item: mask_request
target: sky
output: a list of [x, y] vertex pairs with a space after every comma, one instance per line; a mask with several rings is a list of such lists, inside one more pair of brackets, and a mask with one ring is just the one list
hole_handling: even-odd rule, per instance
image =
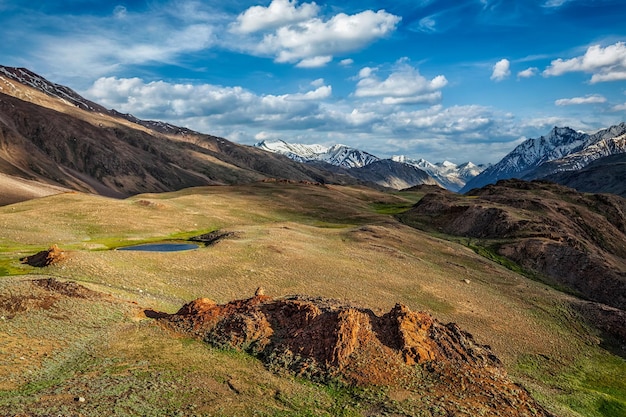
[[626, 4], [621, 0], [368, 0], [314, 1], [133, 0], [121, 1], [75, 0], [48, 0], [40, 2], [0, 0], [0, 65], [25, 67], [54, 82], [65, 85], [99, 104], [144, 119], [165, 121], [248, 145], [264, 140], [284, 140], [291, 143], [330, 145], [340, 143], [384, 157], [399, 155], [436, 162], [446, 160], [454, 162], [495, 163], [525, 139], [545, 135], [556, 125], [592, 132], [626, 120]]

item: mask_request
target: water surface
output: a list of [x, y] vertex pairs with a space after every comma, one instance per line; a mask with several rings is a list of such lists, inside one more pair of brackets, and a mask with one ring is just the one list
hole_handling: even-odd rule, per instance
[[189, 243], [156, 243], [152, 244], [143, 244], [131, 246], [121, 247], [116, 250], [131, 251], [137, 251], [160, 252], [170, 252], [183, 251], [197, 249], [200, 245]]

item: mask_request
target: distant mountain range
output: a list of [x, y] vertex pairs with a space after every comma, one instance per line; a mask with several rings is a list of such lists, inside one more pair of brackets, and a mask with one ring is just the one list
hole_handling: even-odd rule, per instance
[[51, 82], [27, 69], [0, 66], [0, 174], [4, 179], [0, 183], [0, 197], [17, 202], [23, 192], [35, 196], [53, 192], [59, 187], [113, 196], [125, 196], [138, 193], [169, 191], [193, 186], [253, 182], [272, 178], [333, 184], [355, 184], [402, 189], [422, 184], [437, 184], [451, 191], [464, 192], [507, 178], [536, 179], [544, 178], [588, 192], [609, 192], [626, 196], [624, 181], [624, 160], [612, 157], [626, 153], [626, 122], [591, 134], [575, 131], [567, 127], [555, 128], [546, 136], [525, 141], [494, 166], [478, 166], [469, 162], [457, 165], [446, 161], [434, 164], [422, 159], [415, 160], [399, 155], [386, 160], [367, 152], [344, 145], [329, 146], [293, 144], [283, 141], [262, 141], [253, 146], [239, 145], [224, 139], [163, 122], [144, 120], [106, 108], [81, 96], [70, 88]]
[[[267, 151], [284, 155], [299, 162], [308, 163], [322, 162], [347, 169], [362, 179], [362, 173], [367, 172], [371, 174], [377, 172], [374, 176], [369, 175], [366, 177], [379, 184], [394, 188], [406, 188], [422, 184], [437, 184], [451, 191], [459, 191], [467, 181], [476, 176], [487, 167], [483, 165], [478, 166], [470, 162], [459, 165], [446, 161], [434, 164], [422, 159], [416, 160], [401, 156], [394, 156], [390, 159], [383, 159], [364, 151], [344, 145], [338, 144], [328, 147], [317, 144], [308, 145], [304, 144], [293, 144], [282, 140], [270, 141], [257, 142], [254, 146]], [[427, 179], [407, 166], [419, 169], [432, 178], [432, 180]], [[375, 164], [369, 169], [362, 169], [371, 164]]]
[[[604, 129], [592, 134], [576, 131], [567, 127], [554, 127], [548, 135], [526, 140], [497, 163], [491, 166], [470, 181], [461, 189], [462, 193], [494, 183], [501, 179], [517, 178], [527, 180], [547, 178], [559, 179], [558, 173], [579, 171], [587, 166], [592, 162], [613, 155], [626, 153], [626, 122]], [[599, 192], [605, 191], [601, 187], [594, 191]]]
[[432, 177], [443, 187], [451, 191], [457, 192], [470, 180], [478, 175], [488, 167], [485, 165], [476, 165], [471, 162], [467, 162], [459, 165], [446, 161], [433, 164], [423, 159], [416, 160], [410, 159], [404, 156], [393, 156], [392, 160], [415, 166], [426, 172]]

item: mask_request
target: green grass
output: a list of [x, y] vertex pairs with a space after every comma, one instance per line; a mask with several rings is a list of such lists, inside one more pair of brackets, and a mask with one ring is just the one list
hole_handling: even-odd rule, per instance
[[395, 215], [403, 213], [407, 211], [413, 207], [414, 203], [410, 202], [397, 202], [393, 203], [381, 202], [377, 202], [369, 204], [375, 212], [379, 214], [391, 215]]
[[565, 406], [582, 416], [595, 417], [626, 417], [626, 361], [622, 358], [613, 355], [596, 348], [591, 354], [582, 355], [574, 362], [570, 364], [563, 364], [538, 355], [522, 355], [517, 364], [517, 371], [542, 381], [548, 387], [546, 391], [537, 393], [540, 396], [550, 395], [552, 401]]

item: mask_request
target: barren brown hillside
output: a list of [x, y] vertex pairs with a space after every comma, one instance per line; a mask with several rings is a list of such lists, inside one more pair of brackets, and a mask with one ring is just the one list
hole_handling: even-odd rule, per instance
[[618, 196], [607, 194], [583, 194], [569, 188], [551, 183], [535, 181], [506, 180], [475, 190], [465, 196], [444, 192], [429, 193], [409, 211], [400, 216], [405, 223], [424, 229], [473, 239], [470, 243], [507, 258], [527, 269], [536, 272], [554, 284], [561, 285], [581, 294], [586, 298], [624, 309], [626, 305], [626, 200]]
[[[236, 144], [224, 139], [161, 123], [140, 120], [131, 116], [108, 110], [73, 93], [74, 101], [69, 101], [53, 95], [42, 87], [42, 91], [8, 78], [4, 73], [0, 78], [3, 87], [0, 93], [0, 172], [9, 179], [0, 182], [0, 188], [8, 188], [4, 183], [31, 180], [42, 183], [44, 187], [56, 186], [108, 196], [121, 197], [144, 192], [172, 191], [192, 186], [243, 183], [248, 183], [267, 178], [275, 178], [303, 181], [355, 184], [359, 181], [343, 172], [335, 173], [318, 167], [300, 164], [282, 156], [262, 151], [256, 148]], [[32, 193], [26, 192], [22, 197], [0, 198], [0, 205], [27, 199]], [[44, 87], [70, 90], [38, 78]]]

